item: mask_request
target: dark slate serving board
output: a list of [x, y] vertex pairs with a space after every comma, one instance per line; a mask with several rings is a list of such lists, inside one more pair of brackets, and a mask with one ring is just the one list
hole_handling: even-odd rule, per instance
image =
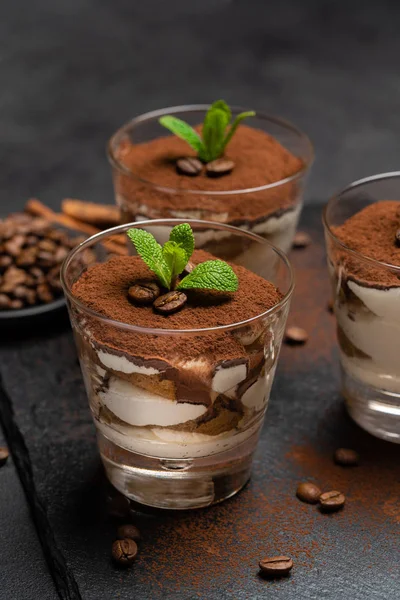
[[[95, 444], [95, 439], [71, 332], [64, 323], [49, 324], [47, 331], [3, 338], [0, 350], [2, 385], [0, 416], [14, 453], [21, 480], [25, 484], [35, 522], [60, 598], [71, 600], [144, 600], [177, 599], [235, 600], [264, 598], [348, 600], [396, 600], [400, 587], [398, 537], [400, 518], [400, 447], [376, 440], [359, 429], [347, 418], [338, 390], [333, 317], [326, 309], [330, 289], [326, 277], [319, 208], [306, 208], [303, 222], [315, 241], [309, 248], [293, 252], [298, 284], [290, 322], [306, 327], [311, 337], [306, 347], [284, 347], [267, 417], [255, 461], [252, 481], [238, 496], [220, 505], [195, 512], [175, 513], [138, 509], [134, 519], [144, 534], [140, 554], [134, 568], [128, 571], [117, 570], [110, 561], [110, 548], [117, 527], [105, 514], [105, 483]], [[2, 526], [2, 556], [10, 552], [20, 557], [19, 569], [13, 560], [2, 561], [1, 600], [53, 598], [42, 564], [43, 560], [34, 539], [27, 556], [24, 537], [13, 533], [17, 521], [27, 536], [26, 509], [19, 497], [12, 505], [0, 492], [0, 512], [14, 522], [14, 527]], [[316, 507], [302, 504], [293, 496], [297, 483], [302, 479], [314, 479], [325, 489], [339, 488], [347, 495], [347, 504], [341, 513], [323, 516]], [[288, 553], [296, 562], [290, 578], [278, 581], [263, 581], [257, 574], [258, 559], [265, 555]], [[361, 466], [347, 470], [332, 464], [332, 451], [338, 446], [354, 447], [362, 453]], [[22, 580], [42, 591], [24, 595], [19, 589]]]

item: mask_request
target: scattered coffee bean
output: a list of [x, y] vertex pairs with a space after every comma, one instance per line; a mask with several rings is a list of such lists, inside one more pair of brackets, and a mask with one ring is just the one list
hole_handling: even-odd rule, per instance
[[291, 326], [286, 330], [285, 337], [285, 341], [287, 344], [298, 345], [304, 344], [308, 340], [308, 336], [307, 332], [303, 329], [299, 327], [295, 326]]
[[171, 291], [163, 295], [156, 299], [153, 305], [154, 309], [158, 312], [165, 315], [173, 313], [181, 309], [185, 304], [187, 300], [187, 296], [182, 292], [175, 290], [176, 291]]
[[344, 507], [345, 501], [345, 496], [341, 492], [337, 491], [331, 491], [321, 494], [319, 499], [320, 503], [321, 510], [324, 512], [334, 512], [339, 510]]
[[9, 456], [9, 452], [7, 448], [5, 447], [0, 447], [0, 467], [4, 465], [7, 461]]
[[286, 575], [290, 572], [293, 566], [293, 562], [291, 558], [286, 556], [277, 556], [275, 557], [269, 557], [264, 559], [259, 562], [259, 567], [262, 573], [269, 576], [274, 577], [278, 577]]
[[187, 157], [183, 158], [177, 159], [176, 166], [178, 173], [189, 176], [196, 176], [200, 174], [203, 169], [203, 165], [200, 160], [194, 157]]
[[131, 539], [135, 541], [136, 542], [140, 541], [141, 537], [141, 535], [139, 530], [135, 525], [129, 524], [125, 524], [127, 525], [122, 525], [118, 528], [117, 533], [117, 538], [120, 539]]
[[112, 548], [112, 556], [115, 562], [122, 566], [128, 566], [132, 564], [137, 556], [138, 550], [137, 544], [131, 539], [123, 539], [121, 540], [117, 540], [113, 543]]
[[150, 305], [159, 297], [160, 293], [160, 289], [156, 282], [148, 281], [139, 281], [128, 289], [128, 299], [133, 303], [137, 305]]
[[0, 294], [0, 310], [6, 310], [10, 309], [10, 305], [11, 301], [9, 297], [5, 294]]
[[336, 464], [344, 466], [355, 466], [359, 464], [359, 454], [355, 451], [351, 449], [343, 448], [338, 448], [334, 454], [334, 460]]
[[300, 249], [304, 248], [311, 244], [311, 237], [306, 233], [300, 231], [295, 234], [293, 241], [293, 245], [292, 243], [293, 248]]
[[220, 177], [229, 174], [234, 169], [235, 164], [232, 160], [220, 158], [206, 164], [206, 172], [209, 177]]
[[107, 498], [107, 507], [109, 516], [114, 518], [121, 519], [129, 517], [130, 505], [129, 499], [121, 494], [117, 494]]
[[395, 240], [397, 245], [400, 246], [400, 230], [399, 228], [396, 232], [395, 236]]
[[10, 256], [6, 255], [2, 255], [4, 256], [0, 256], [0, 271], [4, 271], [6, 269], [12, 264], [13, 260]]
[[302, 501], [310, 504], [314, 504], [318, 503], [321, 495], [321, 490], [314, 484], [310, 482], [303, 482], [298, 485], [296, 492], [296, 496]]

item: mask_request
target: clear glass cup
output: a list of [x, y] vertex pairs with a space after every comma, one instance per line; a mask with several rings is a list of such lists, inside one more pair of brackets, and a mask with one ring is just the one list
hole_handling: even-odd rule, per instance
[[[160, 117], [167, 114], [172, 114], [184, 120], [193, 126], [203, 121], [208, 105], [192, 105], [172, 107], [147, 113], [137, 117], [119, 129], [110, 140], [108, 146], [108, 157], [112, 167], [116, 203], [120, 207], [123, 223], [151, 219], [165, 218], [200, 219], [230, 224], [260, 235], [285, 252], [290, 250], [303, 204], [303, 195], [306, 178], [313, 161], [313, 148], [307, 136], [290, 123], [278, 118], [257, 113], [256, 117], [251, 119], [251, 126], [264, 131], [275, 138], [288, 150], [303, 161], [304, 167], [292, 176], [263, 186], [254, 188], [222, 191], [179, 189], [168, 188], [161, 182], [152, 182], [141, 179], [121, 161], [121, 149], [126, 142], [136, 144], [143, 143], [167, 134], [166, 130], [158, 123]], [[205, 235], [201, 245], [208, 250], [210, 240]], [[234, 117], [245, 109], [234, 107], [232, 113]], [[221, 198], [227, 198], [222, 210], [220, 202]], [[248, 213], [244, 214], [242, 208], [245, 204], [248, 208]]]
[[[107, 242], [113, 234], [126, 232], [130, 227], [146, 228], [161, 243], [167, 238], [172, 227], [182, 221], [176, 220], [159, 220], [125, 225], [94, 235], [69, 254], [63, 265], [61, 276], [90, 406], [97, 431], [99, 449], [108, 478], [117, 489], [128, 497], [143, 504], [164, 508], [182, 509], [206, 506], [232, 496], [243, 487], [250, 477], [251, 464], [268, 402], [294, 285], [290, 263], [283, 253], [258, 236], [229, 226], [199, 221], [190, 221], [196, 239], [206, 228], [218, 232], [227, 232], [237, 244], [237, 261], [275, 284], [283, 294], [282, 300], [271, 308], [242, 322], [203, 329], [182, 330], [146, 328], [112, 320], [95, 312], [74, 296], [73, 285], [87, 268], [94, 264], [108, 260]], [[167, 354], [143, 365], [137, 358], [150, 341], [161, 337], [168, 340]], [[226, 355], [226, 343], [233, 338], [241, 350], [235, 360]], [[178, 386], [187, 392], [188, 401], [176, 401], [174, 393]], [[204, 336], [211, 351], [205, 351]]]
[[[400, 172], [378, 175], [357, 181], [333, 197], [326, 206], [323, 218], [328, 259], [328, 266], [333, 290], [334, 310], [336, 318], [343, 393], [350, 416], [362, 427], [377, 437], [400, 443], [400, 266], [386, 264], [363, 255], [345, 246], [336, 236], [332, 228], [338, 226], [365, 207], [380, 200], [400, 198]], [[394, 283], [398, 278], [398, 285], [385, 289], [378, 282], [392, 274]], [[357, 281], [357, 272], [363, 274], [364, 282]]]

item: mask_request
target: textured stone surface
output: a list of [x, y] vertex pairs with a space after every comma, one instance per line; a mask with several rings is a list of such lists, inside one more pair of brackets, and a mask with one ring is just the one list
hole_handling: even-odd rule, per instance
[[[71, 333], [68, 329], [51, 327], [41, 335], [3, 344], [0, 353], [5, 389], [12, 399], [16, 422], [25, 439], [32, 462], [37, 498], [47, 510], [47, 527], [55, 536], [44, 540], [51, 554], [56, 555], [61, 598], [76, 600], [142, 599], [146, 600], [177, 599], [234, 600], [264, 598], [350, 600], [393, 600], [397, 599], [400, 581], [397, 555], [400, 485], [397, 477], [400, 447], [376, 440], [356, 427], [346, 415], [339, 395], [335, 364], [334, 320], [325, 308], [329, 294], [322, 243], [319, 209], [308, 209], [304, 218], [315, 242], [308, 248], [296, 251], [292, 256], [297, 268], [298, 286], [290, 321], [307, 329], [311, 337], [305, 347], [284, 347], [273, 391], [271, 403], [255, 460], [252, 481], [238, 496], [218, 506], [195, 512], [172, 513], [149, 510], [137, 513], [136, 521], [143, 533], [139, 556], [132, 570], [121, 573], [110, 562], [110, 549], [117, 527], [106, 518], [104, 508], [105, 484], [96, 450], [94, 433]], [[325, 490], [338, 488], [346, 494], [347, 502], [343, 511], [335, 515], [321, 515], [316, 507], [303, 504], [294, 497], [297, 483], [306, 478], [315, 481]], [[290, 579], [274, 582], [263, 581], [257, 575], [258, 562], [264, 555], [291, 555], [295, 564]], [[360, 450], [362, 461], [360, 466], [350, 470], [333, 465], [332, 453], [339, 446]], [[8, 589], [16, 583], [6, 574], [5, 579]], [[4, 400], [0, 405], [4, 415]]]
[[392, 0], [347, 3], [330, 0], [285, 0], [270, 3], [263, 0], [204, 0], [198, 2], [183, 0], [112, 1], [86, 0], [18, 0], [0, 3], [0, 33], [2, 94], [0, 115], [2, 208], [21, 206], [29, 195], [36, 195], [56, 207], [64, 196], [107, 202], [112, 198], [111, 179], [105, 153], [106, 140], [118, 126], [137, 114], [168, 105], [195, 102], [208, 102], [222, 96], [229, 102], [280, 115], [292, 120], [307, 132], [315, 143], [317, 158], [310, 182], [308, 197], [322, 202], [335, 190], [355, 179], [378, 172], [397, 169], [400, 147], [398, 106], [400, 82], [398, 63], [400, 40], [398, 33], [399, 10]]

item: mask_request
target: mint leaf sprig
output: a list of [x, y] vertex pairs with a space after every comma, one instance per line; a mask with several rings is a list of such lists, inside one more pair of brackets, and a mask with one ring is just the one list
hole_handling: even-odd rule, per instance
[[245, 118], [253, 117], [257, 114], [253, 111], [249, 111], [238, 114], [231, 125], [232, 114], [231, 110], [224, 100], [218, 100], [211, 105], [205, 116], [202, 129], [202, 137], [188, 124], [184, 121], [176, 117], [169, 115], [164, 116], [159, 119], [160, 124], [185, 141], [196, 151], [199, 159], [206, 163], [213, 161], [222, 156], [227, 145], [231, 140], [236, 131], [238, 126]]
[[127, 234], [134, 245], [138, 254], [146, 264], [157, 276], [162, 286], [168, 290], [205, 289], [230, 292], [235, 292], [238, 288], [238, 279], [232, 268], [225, 262], [221, 260], [210, 260], [199, 264], [187, 275], [180, 280], [179, 277], [185, 269], [194, 251], [195, 243], [193, 232], [188, 222], [174, 227], [171, 231], [169, 239], [162, 247], [156, 240], [154, 236], [145, 230], [133, 228], [128, 230]]

